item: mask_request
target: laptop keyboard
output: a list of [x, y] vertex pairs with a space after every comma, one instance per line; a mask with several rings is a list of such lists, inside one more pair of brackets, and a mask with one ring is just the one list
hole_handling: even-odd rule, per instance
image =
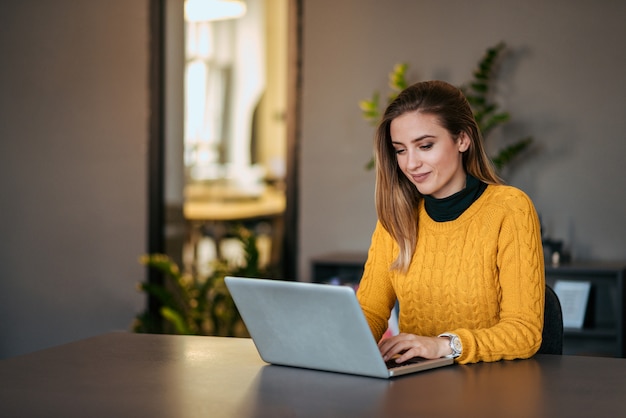
[[395, 368], [412, 364], [422, 363], [425, 359], [421, 357], [414, 357], [402, 363], [396, 363], [395, 359], [391, 359], [385, 362], [388, 369], [392, 369]]

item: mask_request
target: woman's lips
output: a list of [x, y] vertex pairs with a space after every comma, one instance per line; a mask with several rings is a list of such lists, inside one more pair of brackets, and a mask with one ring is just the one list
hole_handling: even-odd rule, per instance
[[419, 174], [416, 174], [412, 175], [413, 180], [417, 183], [420, 183], [426, 180], [430, 173], [423, 173]]

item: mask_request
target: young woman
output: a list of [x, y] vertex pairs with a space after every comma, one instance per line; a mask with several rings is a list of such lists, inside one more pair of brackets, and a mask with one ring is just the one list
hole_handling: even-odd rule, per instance
[[[459, 89], [439, 80], [416, 83], [405, 90], [389, 105], [377, 130], [375, 141], [376, 171], [376, 205], [378, 218], [357, 296], [384, 358], [402, 362], [417, 356], [428, 358], [453, 357], [460, 363], [531, 357], [540, 348], [543, 323], [545, 278], [539, 220], [531, 200], [521, 190], [502, 184], [484, 151], [482, 138], [468, 102]], [[381, 340], [396, 299], [400, 307], [399, 321], [400, 335]]]

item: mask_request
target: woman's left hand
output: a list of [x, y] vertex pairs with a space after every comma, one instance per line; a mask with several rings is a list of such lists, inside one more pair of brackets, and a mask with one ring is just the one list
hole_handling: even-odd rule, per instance
[[444, 357], [452, 353], [450, 346], [449, 339], [445, 337], [428, 337], [411, 334], [402, 333], [395, 336], [383, 339], [378, 344], [379, 349], [385, 361], [390, 359], [397, 355], [396, 362], [401, 363], [415, 357], [421, 357], [429, 359]]

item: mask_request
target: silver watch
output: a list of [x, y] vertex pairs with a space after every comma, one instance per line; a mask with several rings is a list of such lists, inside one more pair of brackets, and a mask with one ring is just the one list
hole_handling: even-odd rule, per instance
[[462, 353], [463, 348], [462, 343], [458, 335], [451, 333], [444, 333], [439, 335], [439, 337], [448, 337], [450, 341], [450, 347], [453, 353], [445, 357], [451, 358], [455, 358], [459, 357]]

